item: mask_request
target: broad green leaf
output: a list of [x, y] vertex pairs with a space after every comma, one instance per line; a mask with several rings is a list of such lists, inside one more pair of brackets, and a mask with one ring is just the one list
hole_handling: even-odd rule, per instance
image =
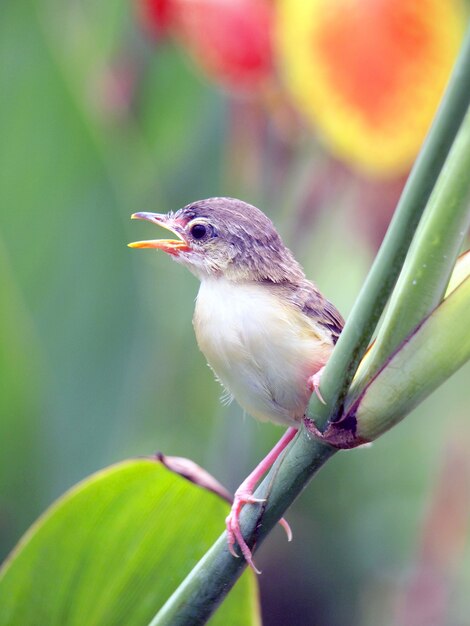
[[470, 359], [470, 334], [469, 330], [470, 292], [470, 274], [457, 286], [400, 347], [368, 385], [348, 413], [354, 415], [357, 420], [357, 434], [364, 439], [373, 440], [403, 418], [418, 404], [466, 362]]
[[[173, 474], [155, 460], [139, 460], [120, 463], [95, 474], [73, 488], [57, 501], [28, 531], [6, 562], [0, 576], [0, 625], [94, 626], [146, 626], [154, 614], [179, 584], [220, 533], [228, 506], [216, 496]], [[260, 624], [256, 583], [253, 573], [249, 571], [244, 575], [210, 624], [236, 625]]]

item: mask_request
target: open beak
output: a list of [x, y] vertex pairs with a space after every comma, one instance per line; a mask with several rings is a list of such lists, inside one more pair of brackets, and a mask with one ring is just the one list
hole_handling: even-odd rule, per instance
[[177, 255], [182, 252], [191, 250], [188, 244], [184, 239], [180, 231], [182, 230], [169, 215], [144, 212], [139, 212], [131, 215], [131, 219], [147, 220], [162, 227], [176, 235], [179, 239], [161, 239], [140, 241], [129, 243], [128, 246], [132, 248], [152, 248], [162, 250], [170, 254]]

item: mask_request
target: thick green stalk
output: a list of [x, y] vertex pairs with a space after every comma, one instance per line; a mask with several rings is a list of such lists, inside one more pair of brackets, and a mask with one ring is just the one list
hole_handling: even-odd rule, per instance
[[470, 223], [470, 108], [469, 108], [418, 228], [374, 345], [355, 379], [351, 395], [355, 395], [354, 388], [359, 390], [363, 387], [414, 329], [442, 300], [458, 254]]
[[[470, 32], [469, 28], [446, 92], [436, 117], [410, 175], [385, 238], [331, 358], [328, 363], [322, 376], [321, 389], [323, 397], [328, 401], [325, 407], [313, 393], [307, 413], [321, 429], [329, 419], [334, 419], [339, 416], [348, 389], [398, 277], [411, 241], [428, 200], [470, 103]], [[331, 407], [336, 407], [335, 415], [331, 415]]]
[[366, 387], [350, 409], [356, 420], [358, 435], [368, 440], [373, 440], [400, 421], [416, 406], [470, 359], [470, 274], [413, 332]]

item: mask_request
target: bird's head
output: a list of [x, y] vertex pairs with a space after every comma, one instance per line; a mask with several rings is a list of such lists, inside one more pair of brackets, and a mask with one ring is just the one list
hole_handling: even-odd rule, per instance
[[128, 244], [134, 248], [153, 248], [162, 250], [170, 254], [176, 260], [185, 265], [197, 276], [202, 279], [209, 277], [222, 277], [236, 282], [257, 281], [268, 281], [276, 283], [295, 282], [302, 279], [304, 274], [289, 249], [285, 247], [271, 221], [257, 208], [240, 200], [222, 197], [203, 200], [192, 203], [174, 213], [162, 214], [141, 212], [133, 214], [132, 218], [150, 221], [168, 230], [178, 237], [177, 239], [161, 239], [141, 241]]

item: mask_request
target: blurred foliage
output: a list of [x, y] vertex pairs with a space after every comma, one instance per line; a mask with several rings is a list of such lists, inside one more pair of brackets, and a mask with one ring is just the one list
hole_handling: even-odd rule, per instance
[[[20, 624], [24, 626], [38, 624], [65, 626], [84, 623], [114, 626], [118, 624], [147, 625], [156, 610], [162, 606], [200, 556], [208, 549], [219, 533], [220, 518], [227, 514], [229, 508], [220, 499], [170, 472], [154, 459], [120, 463], [100, 472], [80, 483], [56, 502], [30, 530], [8, 561], [0, 578], [0, 625]], [[256, 581], [254, 573], [249, 570], [237, 584], [226, 603], [209, 622], [213, 625], [236, 626], [241, 623], [256, 626], [260, 623]]]
[[[306, 270], [345, 315], [357, 294], [400, 187], [381, 186], [352, 175], [312, 143], [285, 141], [285, 130], [299, 133], [288, 117], [281, 116], [281, 137], [256, 105], [234, 99], [208, 86], [169, 42], [149, 45], [134, 22], [132, 6], [122, 0], [106, 2], [42, 0], [3, 0], [0, 24], [0, 191], [0, 275], [2, 294], [0, 313], [0, 529], [3, 556], [28, 526], [56, 496], [87, 474], [113, 461], [158, 450], [195, 459], [233, 490], [281, 434], [277, 427], [242, 418], [239, 407], [219, 404], [220, 389], [196, 347], [191, 322], [197, 280], [161, 254], [134, 254], [124, 245], [149, 231], [127, 219], [134, 210], [173, 210], [192, 200], [215, 195], [237, 195], [258, 205], [272, 217]], [[406, 593], [418, 563], [422, 529], [431, 515], [448, 535], [450, 509], [441, 508], [437, 517], [431, 504], [451, 439], [470, 446], [467, 365], [416, 411], [415, 415], [369, 448], [337, 455], [289, 514], [295, 540], [288, 546], [280, 530], [262, 547], [258, 558], [265, 625], [310, 622], [324, 625], [401, 623], [393, 608]], [[467, 591], [470, 578], [468, 517], [463, 516], [460, 544], [451, 573], [441, 573], [453, 598], [444, 608], [448, 623], [464, 624], [470, 610]], [[447, 477], [450, 492], [459, 482]]]

